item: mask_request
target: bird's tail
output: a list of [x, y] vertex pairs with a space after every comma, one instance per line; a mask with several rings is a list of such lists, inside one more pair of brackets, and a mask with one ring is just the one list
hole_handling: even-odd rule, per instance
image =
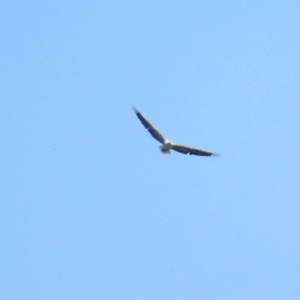
[[167, 150], [167, 151], [163, 149], [163, 146], [159, 146], [160, 151], [164, 154], [167, 155], [165, 154], [171, 155], [171, 150]]

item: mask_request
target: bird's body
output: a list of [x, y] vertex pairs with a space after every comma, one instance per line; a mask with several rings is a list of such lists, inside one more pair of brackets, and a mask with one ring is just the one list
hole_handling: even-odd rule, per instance
[[180, 153], [193, 155], [206, 156], [219, 156], [216, 154], [211, 152], [193, 148], [186, 146], [175, 144], [166, 139], [140, 112], [134, 107], [132, 107], [133, 110], [141, 122], [144, 126], [149, 132], [152, 136], [154, 138], [162, 144], [159, 148], [163, 154], [171, 154], [171, 149]]
[[160, 146], [159, 147], [160, 149], [163, 154], [171, 154], [171, 150], [173, 146], [173, 142], [172, 144], [171, 142], [167, 140]]

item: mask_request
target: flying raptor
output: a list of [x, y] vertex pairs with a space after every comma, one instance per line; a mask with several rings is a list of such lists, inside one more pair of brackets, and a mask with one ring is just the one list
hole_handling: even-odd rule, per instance
[[182, 145], [175, 144], [165, 138], [138, 110], [133, 106], [132, 108], [138, 118], [144, 126], [149, 132], [152, 136], [154, 138], [162, 144], [159, 148], [163, 154], [171, 154], [171, 149], [172, 149], [180, 153], [193, 155], [204, 156], [220, 156], [216, 154], [211, 152]]

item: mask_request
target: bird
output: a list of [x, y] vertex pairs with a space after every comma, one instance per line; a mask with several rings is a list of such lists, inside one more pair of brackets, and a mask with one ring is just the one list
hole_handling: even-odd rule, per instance
[[158, 141], [163, 145], [159, 146], [160, 151], [164, 154], [171, 154], [171, 149], [177, 152], [184, 154], [203, 156], [219, 156], [219, 154], [203, 150], [190, 147], [173, 143], [167, 139], [149, 122], [135, 106], [131, 106], [134, 112], [140, 121], [143, 125], [149, 132], [152, 136], [152, 137]]

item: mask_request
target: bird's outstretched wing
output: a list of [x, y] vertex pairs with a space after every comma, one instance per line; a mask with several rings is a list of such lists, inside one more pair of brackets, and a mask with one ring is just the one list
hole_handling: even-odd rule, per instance
[[202, 156], [220, 156], [216, 154], [211, 152], [193, 148], [181, 145], [177, 145], [175, 143], [171, 149], [181, 153], [186, 154]]
[[133, 105], [132, 108], [135, 113], [141, 122], [144, 126], [149, 132], [152, 136], [153, 137], [158, 141], [162, 143], [164, 143], [166, 139], [164, 137], [156, 128], [152, 126], [152, 124], [136, 109]]

